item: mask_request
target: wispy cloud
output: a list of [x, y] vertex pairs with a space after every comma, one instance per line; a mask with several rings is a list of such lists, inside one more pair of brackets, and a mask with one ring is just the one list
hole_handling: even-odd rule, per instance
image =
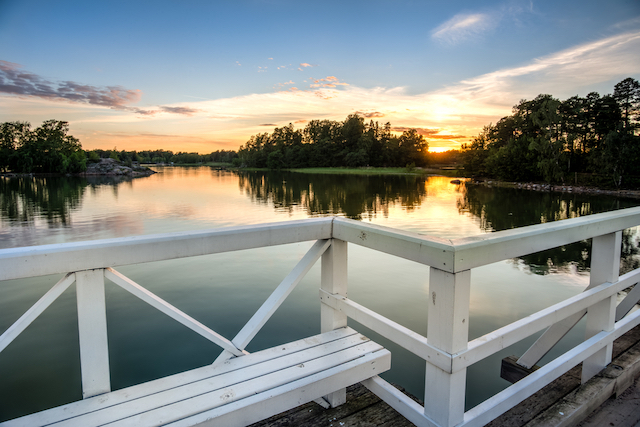
[[385, 114], [381, 112], [377, 111], [368, 112], [362, 111], [357, 111], [353, 114], [356, 114], [365, 118], [380, 118], [385, 117]]
[[58, 82], [51, 82], [35, 74], [21, 70], [21, 65], [0, 60], [0, 92], [21, 96], [35, 97], [52, 100], [63, 100], [118, 109], [124, 109], [126, 104], [135, 103], [140, 99], [141, 94], [140, 90], [129, 90], [119, 86], [99, 87], [68, 81]]
[[142, 116], [153, 116], [159, 113], [166, 113], [190, 116], [200, 111], [194, 108], [179, 106], [161, 106], [157, 108], [147, 109], [128, 106], [139, 101], [141, 97], [141, 91], [128, 89], [118, 86], [99, 87], [77, 83], [72, 81], [52, 82], [38, 75], [21, 70], [22, 67], [18, 64], [0, 60], [0, 92], [21, 97], [32, 97], [55, 101], [65, 101], [76, 103], [85, 104], [132, 112]]
[[522, 66], [499, 70], [463, 81], [458, 85], [456, 91], [468, 98], [491, 99], [495, 103], [513, 102], [513, 100], [535, 96], [540, 93], [550, 93], [557, 97], [567, 97], [575, 94], [583, 88], [614, 79], [637, 75], [640, 71], [640, 55], [635, 54], [640, 50], [640, 31], [636, 30], [608, 37], [560, 51], [543, 57], [537, 58]]
[[404, 132], [413, 129], [415, 129], [419, 135], [434, 137], [434, 135], [438, 134], [439, 130], [439, 129], [418, 128], [414, 127], [404, 126], [393, 126], [395, 127], [391, 127], [391, 131], [396, 132]]
[[311, 88], [322, 88], [320, 87], [329, 88], [334, 88], [337, 86], [348, 86], [349, 84], [344, 82], [340, 82], [339, 79], [334, 76], [328, 76], [321, 79], [317, 79], [311, 78], [312, 83], [310, 85]]
[[462, 13], [456, 15], [432, 31], [432, 37], [437, 40], [452, 45], [477, 37], [493, 29], [497, 24], [499, 18], [496, 14], [480, 13]]
[[163, 112], [182, 115], [191, 116], [201, 111], [201, 110], [193, 108], [187, 107], [182, 107], [178, 106], [174, 107], [168, 106], [161, 106], [160, 105], [159, 110]]
[[533, 2], [529, 1], [515, 0], [511, 0], [508, 2], [490, 9], [486, 9], [480, 12], [463, 12], [457, 14], [436, 28], [431, 33], [431, 37], [435, 40], [446, 45], [457, 45], [466, 42], [479, 39], [492, 31], [500, 25], [510, 22], [518, 24], [522, 24], [522, 19], [534, 13]]
[[319, 65], [315, 64], [314, 65], [307, 63], [300, 63], [299, 66], [298, 70], [301, 71], [303, 71], [304, 68], [312, 67], [316, 67]]

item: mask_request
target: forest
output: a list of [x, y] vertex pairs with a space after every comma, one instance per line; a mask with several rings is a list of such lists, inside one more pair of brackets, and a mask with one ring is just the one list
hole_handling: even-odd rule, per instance
[[316, 167], [404, 167], [411, 164], [415, 166], [425, 166], [427, 162], [428, 143], [416, 129], [405, 130], [400, 137], [392, 135], [390, 122], [382, 126], [372, 120], [367, 124], [364, 118], [356, 114], [351, 114], [344, 121], [318, 120], [311, 120], [304, 129], [294, 129], [293, 124], [275, 129], [272, 133], [264, 133], [252, 136], [238, 151], [239, 160], [242, 166], [274, 169]]
[[640, 184], [640, 90], [640, 82], [631, 78], [627, 78], [615, 85], [613, 94], [603, 95], [593, 92], [584, 97], [574, 96], [563, 101], [544, 93], [531, 100], [523, 100], [514, 106], [511, 114], [485, 127], [471, 143], [463, 145], [461, 156], [466, 175], [492, 177], [507, 181], [542, 181], [553, 184], [573, 182], [579, 174], [591, 174], [591, 185], [619, 188], [633, 188]]
[[88, 162], [98, 162], [102, 158], [113, 158], [130, 167], [134, 162], [140, 163], [187, 164], [210, 163], [232, 163], [237, 156], [236, 152], [232, 150], [218, 150], [208, 154], [180, 152], [175, 153], [169, 150], [119, 151], [115, 148], [111, 150], [105, 150], [99, 149], [86, 151], [82, 149], [80, 141], [69, 134], [69, 125], [67, 121], [47, 120], [39, 128], [31, 129], [29, 122], [7, 122], [0, 124], [0, 172], [26, 173], [75, 174], [84, 172]]

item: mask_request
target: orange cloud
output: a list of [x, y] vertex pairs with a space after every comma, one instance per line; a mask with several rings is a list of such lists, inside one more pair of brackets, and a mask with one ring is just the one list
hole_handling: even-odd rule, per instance
[[356, 111], [355, 114], [362, 116], [366, 118], [380, 118], [385, 116], [385, 114], [377, 111], [371, 112]]

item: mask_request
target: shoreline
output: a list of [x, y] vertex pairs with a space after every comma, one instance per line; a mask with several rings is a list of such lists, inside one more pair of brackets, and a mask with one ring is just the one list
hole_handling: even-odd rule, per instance
[[611, 195], [609, 196], [632, 198], [640, 198], [640, 190], [617, 190], [603, 189], [595, 187], [568, 185], [560, 185], [542, 184], [530, 182], [515, 182], [501, 181], [489, 179], [484, 179], [466, 178], [463, 182], [472, 185], [480, 185], [488, 187], [496, 187], [511, 188], [543, 192], [558, 192], [574, 194]]

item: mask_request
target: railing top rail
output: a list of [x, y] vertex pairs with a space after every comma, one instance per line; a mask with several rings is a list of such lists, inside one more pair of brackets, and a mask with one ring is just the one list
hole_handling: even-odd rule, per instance
[[458, 272], [522, 255], [528, 254], [640, 225], [640, 207], [626, 209], [480, 235], [459, 239], [443, 239], [337, 217], [319, 218], [191, 232], [174, 233], [6, 249], [0, 249], [0, 280], [63, 273], [87, 269], [112, 267], [285, 244], [306, 241], [335, 238], [451, 272]]
[[112, 267], [248, 249], [331, 238], [332, 232], [332, 217], [225, 228], [203, 231], [195, 231], [67, 243], [5, 249], [0, 249], [0, 280], [5, 280], [91, 269]]
[[640, 225], [640, 207], [630, 208], [547, 223], [450, 240], [425, 236], [417, 233], [401, 231], [381, 226], [373, 225], [343, 218], [334, 218], [333, 237], [366, 247], [408, 259], [450, 272], [458, 272], [519, 256], [544, 250], [614, 232]]
[[523, 255], [529, 254], [606, 234], [612, 233], [629, 228], [640, 225], [640, 207], [630, 208], [530, 226], [458, 239], [452, 241], [455, 247], [456, 257], [455, 263], [456, 271], [460, 271]]

